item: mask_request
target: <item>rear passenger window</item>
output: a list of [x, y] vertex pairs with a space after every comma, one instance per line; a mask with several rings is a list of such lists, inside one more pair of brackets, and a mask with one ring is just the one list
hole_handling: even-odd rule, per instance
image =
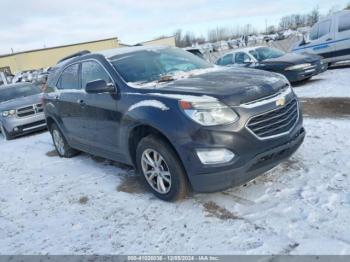
[[348, 14], [341, 16], [339, 19], [338, 31], [341, 32], [345, 31], [350, 30], [350, 15]]
[[87, 83], [97, 80], [102, 80], [106, 81], [107, 84], [112, 82], [112, 81], [105, 69], [98, 63], [93, 61], [82, 62], [82, 87], [85, 88]]
[[75, 65], [68, 66], [62, 73], [58, 84], [58, 88], [63, 89], [79, 89], [81, 88], [79, 82], [79, 73], [78, 75], [79, 68], [79, 64], [73, 64]]

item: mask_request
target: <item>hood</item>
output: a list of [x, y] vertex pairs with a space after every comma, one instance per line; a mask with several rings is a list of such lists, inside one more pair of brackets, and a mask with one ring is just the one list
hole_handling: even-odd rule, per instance
[[27, 106], [35, 104], [41, 103], [41, 94], [37, 94], [32, 96], [22, 97], [12, 100], [0, 103], [0, 111], [16, 109], [18, 108]]
[[294, 65], [298, 64], [307, 63], [314, 63], [319, 61], [320, 59], [321, 58], [317, 55], [305, 54], [287, 53], [281, 57], [268, 59], [262, 61], [262, 63], [285, 63]]
[[220, 100], [228, 105], [238, 105], [272, 95], [288, 84], [284, 77], [278, 74], [260, 70], [241, 68], [228, 68], [220, 67], [220, 68], [212, 72], [200, 74], [183, 79], [179, 79], [155, 89], [152, 89], [150, 93], [155, 93], [174, 95], [177, 97], [189, 95], [202, 96], [210, 96]]

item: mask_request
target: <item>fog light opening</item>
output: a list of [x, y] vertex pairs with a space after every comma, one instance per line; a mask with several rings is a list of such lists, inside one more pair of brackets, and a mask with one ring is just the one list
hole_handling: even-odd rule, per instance
[[206, 165], [211, 164], [222, 164], [230, 162], [235, 156], [235, 154], [231, 151], [227, 149], [197, 149], [196, 151], [198, 157], [202, 163]]

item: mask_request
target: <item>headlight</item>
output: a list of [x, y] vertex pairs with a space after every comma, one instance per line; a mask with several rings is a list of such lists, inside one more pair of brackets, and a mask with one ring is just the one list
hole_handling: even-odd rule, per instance
[[2, 114], [3, 117], [8, 117], [12, 116], [16, 114], [16, 110], [5, 110], [7, 111], [3, 111]]
[[238, 120], [238, 115], [230, 108], [224, 104], [218, 101], [202, 102], [197, 102], [179, 101], [180, 108], [185, 112], [185, 114], [189, 117], [194, 121], [204, 126], [212, 126], [232, 123]]
[[311, 63], [307, 63], [303, 64], [300, 64], [292, 66], [291, 66], [284, 69], [288, 71], [293, 70], [302, 70], [307, 68], [313, 65], [309, 64]]

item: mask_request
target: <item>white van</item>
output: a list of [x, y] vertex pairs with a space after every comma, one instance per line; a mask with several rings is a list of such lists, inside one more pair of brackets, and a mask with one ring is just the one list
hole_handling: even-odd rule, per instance
[[304, 53], [308, 53], [317, 54], [323, 57], [325, 62], [331, 63], [350, 59], [350, 10], [345, 10], [333, 14], [333, 15], [322, 19], [312, 27], [309, 35], [308, 40], [304, 38], [302, 42], [298, 43], [297, 46], [292, 49], [293, 52]]

